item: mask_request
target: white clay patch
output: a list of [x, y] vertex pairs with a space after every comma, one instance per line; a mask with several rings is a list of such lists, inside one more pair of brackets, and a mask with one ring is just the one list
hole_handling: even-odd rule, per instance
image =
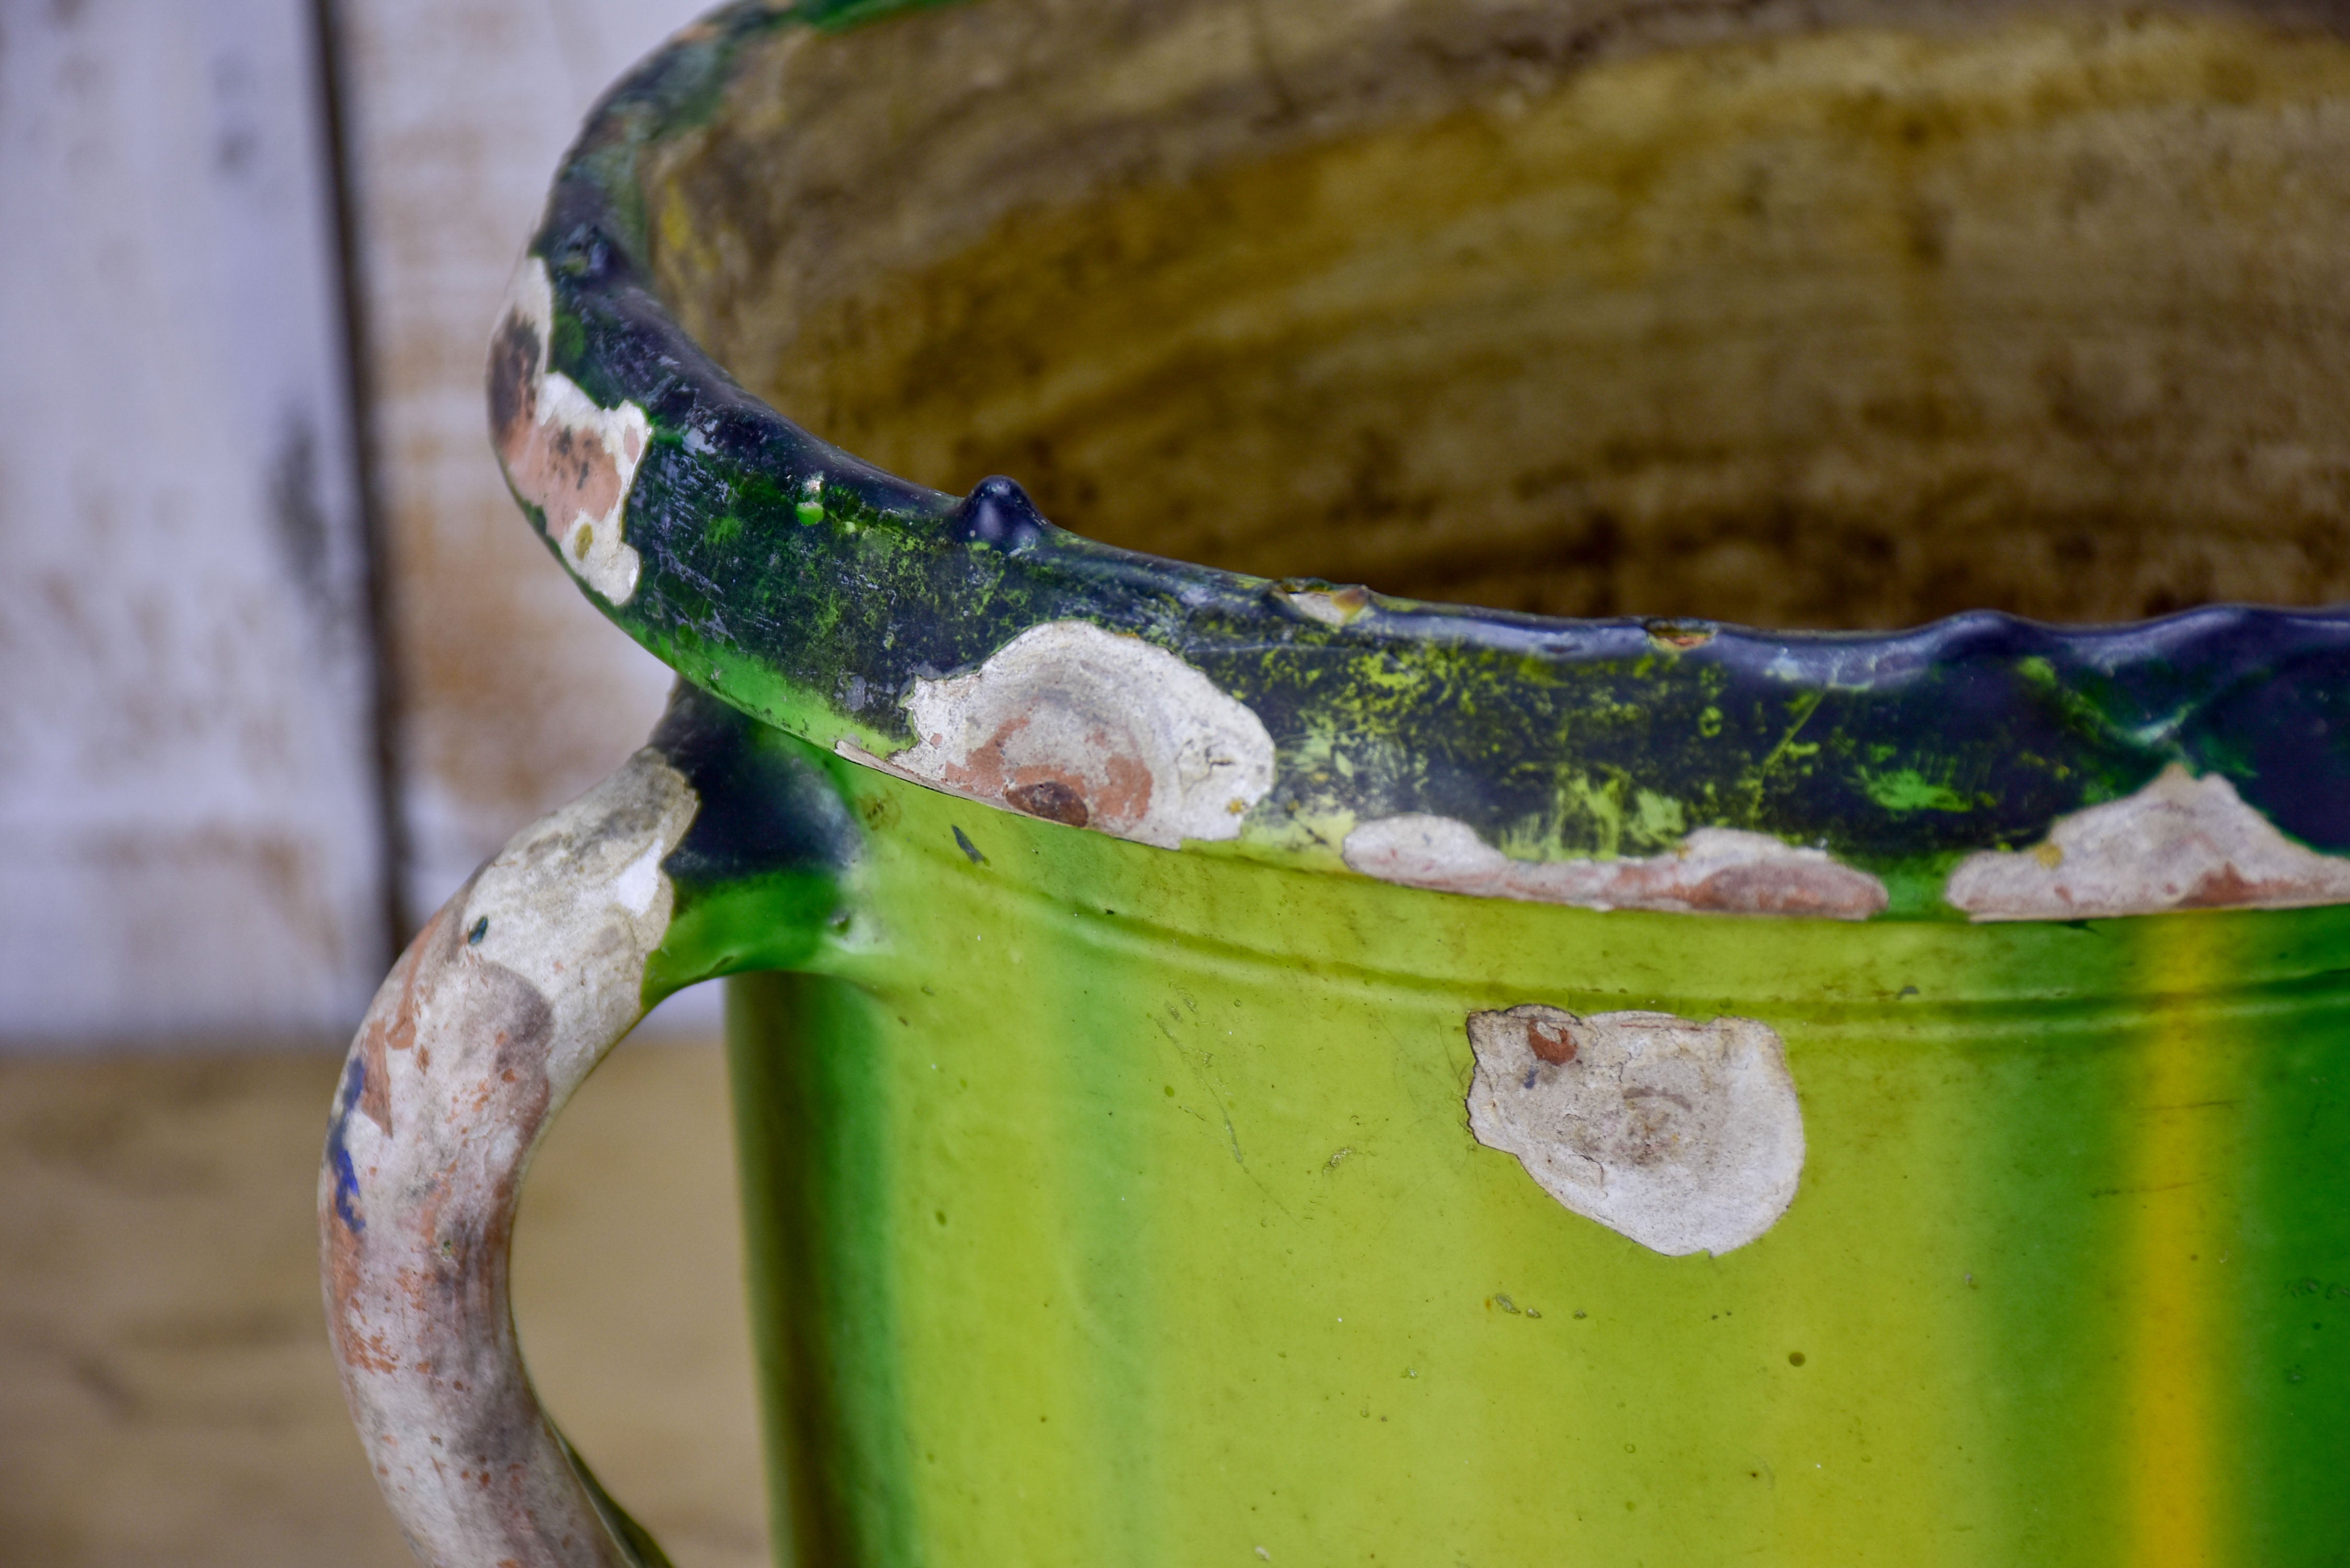
[[581, 1038], [608, 1043], [625, 1031], [640, 1007], [644, 967], [667, 933], [674, 891], [660, 865], [681, 840], [700, 807], [691, 785], [660, 751], [648, 745], [591, 790], [517, 835], [480, 873], [455, 916], [469, 932], [478, 922], [482, 938], [468, 943], [470, 960], [500, 965], [527, 980], [552, 1009], [560, 1039]]
[[1838, 862], [1822, 850], [1790, 846], [1766, 835], [1716, 827], [1695, 830], [1675, 850], [1655, 857], [1538, 862], [1513, 860], [1482, 841], [1470, 826], [1447, 816], [1409, 815], [1366, 822], [1348, 834], [1341, 852], [1350, 869], [1390, 882], [1450, 892], [1572, 905], [1589, 909], [1867, 919], [1887, 908], [1887, 892], [1877, 877]]
[[1274, 775], [1274, 743], [1257, 716], [1179, 658], [1145, 641], [1079, 621], [1059, 621], [1030, 628], [971, 673], [918, 683], [905, 703], [919, 742], [883, 762], [844, 742], [841, 753], [974, 800], [1159, 846], [1176, 849], [1185, 839], [1228, 840], [1238, 836], [1244, 815], [1270, 789]]
[[2080, 811], [2059, 820], [2041, 845], [2020, 852], [1979, 852], [1961, 862], [1945, 886], [1948, 901], [1977, 920], [2058, 919], [2134, 915], [2192, 909], [2303, 907], [2350, 902], [2350, 860], [2322, 855], [2292, 842], [2241, 797], [2226, 779], [2214, 775], [2197, 779], [2175, 763], [2131, 796]]
[[1779, 1036], [1760, 1022], [1725, 1016], [1702, 1024], [1659, 1012], [1620, 1012], [1581, 1017], [1553, 1006], [1535, 1004], [1470, 1014], [1467, 1027], [1477, 1064], [1467, 1102], [1471, 1127], [1482, 1145], [1516, 1156], [1539, 1186], [1567, 1208], [1664, 1255], [1728, 1251], [1755, 1240], [1773, 1225], [1794, 1197], [1805, 1154], [1801, 1110]]
[[489, 376], [494, 441], [515, 493], [544, 512], [546, 534], [573, 574], [616, 607], [631, 598], [641, 569], [639, 553], [624, 540], [624, 514], [636, 472], [650, 441], [650, 425], [643, 410], [632, 401], [604, 410], [569, 378], [547, 369], [553, 312], [551, 285], [543, 260], [527, 255], [516, 274], [492, 347]]

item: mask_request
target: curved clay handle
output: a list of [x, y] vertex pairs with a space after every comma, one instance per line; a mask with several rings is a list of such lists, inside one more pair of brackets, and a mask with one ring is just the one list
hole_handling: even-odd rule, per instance
[[520, 1358], [509, 1301], [509, 1244], [521, 1178], [538, 1137], [577, 1085], [642, 1015], [646, 963], [668, 928], [674, 893], [660, 867], [695, 816], [696, 794], [660, 751], [648, 747], [591, 792], [517, 836], [432, 919], [381, 987], [352, 1046], [334, 1107], [318, 1190], [326, 1297], [346, 1396], [383, 1490], [420, 1557], [436, 1568], [667, 1568], [658, 1547], [610, 1502], [540, 1408]]

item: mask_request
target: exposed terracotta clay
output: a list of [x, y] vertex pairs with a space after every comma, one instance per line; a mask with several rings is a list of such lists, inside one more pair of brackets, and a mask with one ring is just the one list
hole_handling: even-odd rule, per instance
[[2350, 860], [2322, 855], [2291, 841], [2241, 798], [2229, 781], [2217, 775], [2197, 778], [2174, 763], [2135, 794], [2062, 817], [2041, 845], [2018, 852], [1979, 852], [1961, 862], [1945, 885], [1948, 902], [1980, 920], [2070, 919], [2144, 914], [2189, 909], [2288, 908], [2350, 902]]
[[488, 375], [493, 440], [509, 482], [518, 497], [544, 512], [546, 534], [574, 575], [615, 606], [627, 603], [637, 588], [639, 554], [623, 539], [625, 505], [650, 433], [644, 410], [631, 401], [608, 410], [567, 377], [547, 367], [553, 319], [551, 284], [543, 260], [532, 255], [518, 268], [492, 344]]
[[1333, 588], [1291, 587], [1285, 586], [1274, 590], [1281, 600], [1299, 614], [1327, 626], [1345, 627], [1359, 617], [1369, 607], [1370, 590], [1359, 585]]
[[1539, 1185], [1565, 1207], [1661, 1253], [1723, 1252], [1752, 1241], [1773, 1225], [1795, 1195], [1805, 1153], [1801, 1110], [1778, 1034], [1755, 1020], [1724, 1017], [1702, 1024], [1658, 1012], [1618, 1012], [1583, 1017], [1549, 1005], [1534, 1004], [1470, 1014], [1467, 1025], [1477, 1064], [1467, 1101], [1471, 1128], [1482, 1145], [1516, 1156]]
[[1347, 836], [1342, 856], [1352, 869], [1384, 880], [1449, 892], [1567, 904], [1589, 909], [1811, 916], [1863, 920], [1883, 910], [1888, 901], [1881, 881], [1816, 849], [1793, 846], [1767, 835], [1721, 828], [1697, 829], [1671, 853], [1648, 857], [1532, 862], [1509, 858], [1457, 819], [1417, 814], [1364, 822]]
[[659, 866], [692, 821], [697, 798], [660, 753], [647, 748], [598, 788], [518, 836], [433, 918], [380, 990], [346, 1063], [317, 1190], [327, 1305], [347, 1397], [381, 1487], [419, 1555], [429, 1564], [628, 1568], [637, 1561], [603, 1517], [531, 1389], [519, 1355], [508, 1302], [508, 1246], [521, 1175], [541, 1129], [598, 1060], [639, 1017], [645, 961], [668, 928], [673, 891]]
[[979, 801], [1170, 849], [1188, 839], [1227, 840], [1238, 836], [1244, 815], [1273, 785], [1274, 748], [1257, 716], [1179, 658], [1141, 639], [1070, 619], [1033, 628], [1003, 647], [974, 672], [917, 683], [905, 705], [920, 741], [884, 760], [842, 742], [841, 754]]
[[1651, 639], [1663, 646], [1683, 651], [1704, 646], [1716, 636], [1717, 628], [1706, 624], [1655, 620], [1646, 623], [1645, 628]]

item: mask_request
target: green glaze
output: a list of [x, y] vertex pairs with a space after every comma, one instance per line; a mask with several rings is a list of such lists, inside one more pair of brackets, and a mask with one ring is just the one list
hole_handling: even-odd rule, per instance
[[[2350, 1537], [2350, 1184], [2338, 1152], [2350, 1143], [2350, 909], [2186, 915], [2074, 924], [1804, 921], [1592, 911], [1446, 895], [1135, 845], [959, 801], [745, 728], [742, 743], [827, 778], [858, 834], [833, 906], [773, 878], [743, 903], [808, 945], [796, 974], [736, 981], [729, 1024], [780, 1527], [806, 1563], [951, 1565], [1288, 1563], [2331, 1564]], [[1526, 1002], [1759, 1018], [1784, 1037], [1809, 1143], [1800, 1193], [1774, 1229], [1724, 1256], [1662, 1257], [1563, 1209], [1465, 1125], [1469, 1012]], [[663, 960], [674, 976], [740, 967], [743, 954], [681, 919]]]
[[[1621, 617], [1575, 622], [1363, 593], [1337, 625], [1300, 607], [1320, 580], [1274, 580], [1140, 555], [1054, 527], [1011, 491], [1008, 532], [981, 528], [970, 500], [905, 482], [830, 444], [746, 392], [679, 323], [693, 302], [663, 297], [662, 249], [691, 250], [691, 233], [662, 240], [649, 218], [663, 174], [795, 41], [825, 49], [862, 38], [895, 4], [730, 6], [647, 62], [598, 109], [560, 173], [527, 265], [544, 265], [552, 297], [546, 362], [604, 408], [640, 410], [650, 441], [625, 498], [625, 535], [643, 567], [625, 599], [589, 596], [619, 626], [692, 681], [754, 716], [828, 749], [844, 742], [885, 757], [914, 742], [900, 702], [913, 681], [978, 666], [1027, 628], [1075, 619], [1139, 638], [1179, 657], [1259, 715], [1276, 747], [1275, 784], [1241, 822], [1233, 852], [1272, 863], [1339, 869], [1338, 844], [1357, 823], [1410, 813], [1448, 816], [1522, 861], [1657, 855], [1700, 827], [1742, 829], [1822, 849], [1885, 882], [1892, 918], [1950, 919], [1943, 879], [1965, 854], [2031, 845], [2064, 815], [2131, 794], [2171, 763], [2220, 778], [2295, 841], [2326, 852], [2350, 849], [2350, 628], [2341, 613], [2214, 605], [2134, 626], [2054, 628], [1985, 610], [1887, 635], [1768, 631], [1704, 621]], [[763, 244], [778, 244], [790, 219], [744, 213]], [[951, 14], [919, 6], [874, 26], [885, 34]], [[802, 106], [814, 137], [825, 132], [820, 106]], [[745, 171], [726, 190], [745, 202]]]
[[[1389, 1563], [1418, 1568], [2323, 1568], [2350, 1563], [2350, 614], [2207, 604], [2161, 619], [2057, 628], [1991, 610], [1903, 632], [1769, 631], [1713, 621], [1484, 610], [1160, 559], [1055, 527], [1004, 480], [959, 497], [898, 477], [796, 425], [745, 388], [848, 320], [867, 348], [1062, 260], [1072, 320], [1095, 262], [1145, 277], [1190, 222], [1439, 169], [1443, 147], [1506, 145], [1519, 112], [1551, 128], [1670, 78], [1576, 63], [1695, 48], [1649, 8], [1614, 6], [1622, 36], [1461, 6], [1453, 54], [1360, 19], [1394, 66], [1398, 130], [1232, 107], [1274, 79], [1203, 0], [1093, 13], [843, 1], [715, 14], [614, 89], [555, 187], [493, 360], [502, 457], [546, 540], [621, 628], [684, 680], [656, 741], [699, 803], [691, 831], [663, 866], [677, 897], [644, 1000], [736, 976], [729, 1001], [755, 1324], [780, 1537], [810, 1568]], [[1752, 1241], [1685, 1257], [1575, 1213], [1471, 1130], [1472, 1014], [1534, 1004], [1766, 1024], [1783, 1042], [1807, 1148], [1793, 1204]], [[1886, 59], [1985, 81], [2054, 57], [2085, 62], [2079, 101], [1950, 101], [1982, 125], [1860, 117], [1875, 156], [1919, 159], [1945, 131], [2027, 194], [2105, 118], [2113, 80], [2168, 135], [2209, 101], [2260, 102], [2310, 172], [2350, 82], [2341, 39], [2273, 27], [2266, 3], [2144, 24], [2043, 17], [1979, 36], [1931, 7], [1913, 32], [1755, 24], [1682, 81], [1881, 79]], [[1520, 900], [1552, 862], [1649, 861], [1660, 877], [1733, 832], [1752, 859], [1789, 879], [1827, 871], [1884, 896], [1840, 906], [1851, 919], [1648, 912]], [[1131, 710], [1263, 785], [1162, 848], [1117, 837], [1097, 742]], [[1922, 343], [1958, 353], [1952, 246], [1999, 216], [1906, 206], [1897, 289]], [[1049, 80], [975, 87], [1001, 59], [1066, 47], [1180, 165], [1199, 145], [1263, 152], [1232, 174], [1208, 155], [1180, 179], [1144, 158], [1093, 181], [1132, 126]], [[2038, 484], [2082, 550], [2099, 526], [2142, 544], [2123, 504], [2063, 491], [2052, 446], [1918, 503], [1934, 525]], [[2199, 315], [2250, 261], [2181, 263], [2179, 293], [2117, 284], [2116, 343], [2186, 385], [2201, 363], [2146, 326]], [[1372, 103], [1345, 15], [1301, 5], [1276, 38], [1336, 119]], [[964, 153], [1004, 181], [1068, 149], [1078, 175], [1001, 214], [925, 179], [903, 147]], [[1981, 432], [1944, 427], [1936, 400], [1958, 373], [1920, 349], [1916, 399], [1854, 415], [1941, 460]], [[1561, 156], [1559, 223], [1686, 147]], [[1064, 651], [1019, 707], [942, 713], [1040, 628]], [[2158, 425], [2093, 428], [2088, 394], [2049, 414], [2080, 471], [2110, 478]], [[2073, 882], [2040, 901], [1965, 903], [1951, 890], [1984, 851]], [[1736, 466], [1690, 431], [1620, 464], [1664, 490]], [[910, 355], [907, 425], [1002, 368]], [[1372, 535], [1402, 514], [1368, 483], [1358, 515], [1246, 514], [1269, 533]], [[2074, 213], [1963, 282], [2063, 275]], [[2313, 475], [2330, 449], [2317, 434], [2268, 432], [2235, 469]], [[1023, 735], [1075, 735], [1059, 777], [979, 780]], [[2189, 184], [2230, 161], [2236, 130], [2161, 145]], [[2210, 537], [2337, 556], [2337, 523]], [[1403, 433], [1482, 462], [1464, 403]], [[1783, 561], [1838, 551], [1786, 500]], [[1746, 207], [1690, 209], [1690, 244], [1713, 244]], [[1455, 858], [1432, 873], [1401, 864], [1436, 822]], [[1068, 366], [1012, 364], [1006, 408]], [[2251, 301], [2273, 324], [2304, 308], [2293, 281]], [[1794, 365], [1804, 334], [1724, 348]], [[1553, 97], [1503, 103], [1538, 61]]]

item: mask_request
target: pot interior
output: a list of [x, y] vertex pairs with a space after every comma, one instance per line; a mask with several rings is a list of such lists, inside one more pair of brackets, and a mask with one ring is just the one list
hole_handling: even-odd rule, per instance
[[710, 122], [650, 159], [646, 192], [658, 286], [687, 328], [744, 384], [812, 431], [908, 478], [955, 492], [994, 472], [1018, 478], [1054, 521], [1106, 542], [1251, 573], [1361, 581], [1386, 592], [1561, 615], [1703, 617], [1771, 627], [1893, 628], [1983, 607], [2057, 621], [2118, 621], [2226, 599], [2312, 606], [2350, 595], [2350, 44], [2274, 6], [2132, 11], [1898, 4], [1855, 7], [1506, 7], [979, 0], [829, 33], [785, 33], [744, 64]]

